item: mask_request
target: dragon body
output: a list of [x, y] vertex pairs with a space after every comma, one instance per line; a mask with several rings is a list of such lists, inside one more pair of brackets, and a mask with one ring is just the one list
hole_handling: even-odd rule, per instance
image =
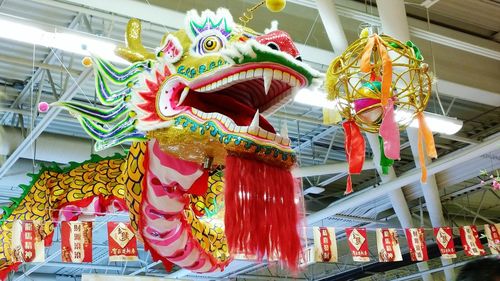
[[[236, 252], [259, 258], [276, 258], [292, 268], [297, 266], [301, 248], [298, 227], [301, 212], [296, 181], [291, 176], [290, 169], [296, 163], [287, 133], [279, 134], [265, 118], [291, 99], [297, 88], [310, 86], [318, 74], [301, 61], [299, 54], [287, 33], [276, 31], [261, 35], [234, 23], [228, 10], [220, 9], [216, 12], [204, 11], [201, 15], [194, 11], [188, 12], [184, 29], [165, 35], [159, 48], [153, 53], [145, 49], [140, 42], [140, 21], [131, 20], [127, 28], [127, 46], [118, 49], [117, 53], [133, 63], [124, 69], [118, 69], [100, 58], [93, 58], [97, 94], [102, 106], [96, 107], [70, 102], [55, 103], [70, 111], [80, 122], [85, 131], [96, 140], [97, 150], [123, 143], [132, 143], [127, 154], [105, 158], [95, 157], [81, 164], [72, 163], [66, 168], [42, 168], [29, 185], [22, 185], [23, 195], [4, 210], [1, 220], [0, 268], [4, 274], [14, 269], [21, 263], [12, 257], [10, 229], [14, 220], [38, 220], [48, 222], [76, 219], [86, 210], [102, 213], [119, 210], [128, 212], [133, 229], [155, 259], [200, 273], [223, 270]], [[39, 236], [49, 245], [51, 241], [54, 224], [49, 222]]]

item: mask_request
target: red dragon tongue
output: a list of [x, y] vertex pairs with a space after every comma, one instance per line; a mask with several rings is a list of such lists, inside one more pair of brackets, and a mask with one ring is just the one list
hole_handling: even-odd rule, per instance
[[303, 217], [303, 205], [296, 203], [298, 194], [299, 183], [292, 176], [289, 170], [260, 162], [229, 155], [226, 157], [225, 180], [225, 229], [229, 247], [232, 253], [255, 257], [260, 260], [266, 255], [269, 259], [277, 258], [290, 269], [296, 271], [298, 267], [298, 263], [302, 250], [299, 228]]

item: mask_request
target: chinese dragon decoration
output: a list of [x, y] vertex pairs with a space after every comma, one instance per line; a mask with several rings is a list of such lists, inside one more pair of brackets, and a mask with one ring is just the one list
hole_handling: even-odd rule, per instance
[[[126, 33], [127, 45], [116, 50], [118, 54], [132, 63], [126, 68], [120, 70], [101, 58], [86, 59], [83, 63], [94, 68], [96, 92], [102, 106], [91, 106], [74, 102], [61, 102], [54, 104], [65, 108], [75, 116], [89, 135], [96, 140], [96, 149], [100, 150], [126, 142], [131, 144], [127, 154], [104, 158], [95, 156], [83, 163], [71, 163], [65, 168], [54, 166], [42, 168], [29, 184], [20, 186], [23, 190], [22, 196], [3, 209], [1, 217], [0, 269], [3, 277], [20, 265], [12, 259], [10, 230], [14, 220], [42, 221], [49, 222], [75, 220], [85, 211], [100, 213], [115, 211], [128, 211], [133, 229], [155, 260], [161, 260], [167, 268], [174, 265], [199, 273], [223, 270], [236, 253], [259, 259], [272, 258], [293, 269], [297, 269], [302, 247], [300, 226], [303, 212], [299, 183], [290, 173], [297, 160], [287, 134], [280, 135], [265, 117], [289, 101], [296, 89], [310, 86], [320, 74], [301, 61], [299, 53], [287, 33], [277, 30], [261, 35], [244, 26], [236, 24], [227, 10], [219, 9], [215, 12], [207, 10], [199, 14], [194, 10], [187, 13], [185, 28], [165, 35], [159, 48], [150, 53], [141, 43], [141, 23], [134, 19], [129, 22]], [[54, 223], [47, 223], [40, 236], [48, 246], [52, 240]]]

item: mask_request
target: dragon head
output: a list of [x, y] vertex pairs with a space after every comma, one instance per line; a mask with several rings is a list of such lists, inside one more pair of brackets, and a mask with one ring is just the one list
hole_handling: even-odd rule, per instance
[[[299, 227], [303, 213], [299, 197], [300, 191], [298, 182], [293, 179], [290, 168], [297, 162], [286, 133], [279, 134], [265, 117], [272, 113], [290, 100], [297, 89], [310, 86], [320, 75], [301, 61], [299, 53], [287, 33], [276, 30], [263, 35], [235, 24], [227, 10], [221, 9], [214, 12], [206, 10], [199, 15], [196, 11], [188, 11], [185, 29], [164, 35], [159, 48], [153, 53], [145, 49], [141, 42], [141, 26], [139, 20], [131, 20], [127, 27], [127, 46], [117, 49], [118, 54], [133, 63], [121, 71], [103, 59], [95, 58], [91, 61], [95, 71], [96, 93], [105, 108], [67, 102], [58, 103], [75, 115], [87, 132], [96, 140], [97, 150], [129, 141], [150, 139], [155, 141], [152, 153], [166, 154], [182, 160], [183, 165], [204, 168], [203, 173], [215, 166], [224, 166], [224, 223], [228, 245], [232, 252], [258, 257], [277, 256], [292, 268], [297, 267], [301, 246]], [[204, 193], [206, 185], [200, 184], [203, 191], [188, 190], [191, 194]], [[251, 241], [256, 247], [245, 247]]]
[[[97, 91], [102, 103], [114, 107], [105, 112], [69, 103], [63, 104], [77, 115], [84, 128], [97, 139], [97, 148], [101, 149], [134, 138], [154, 138], [158, 140], [163, 151], [186, 160], [202, 162], [208, 159], [215, 164], [223, 164], [225, 156], [229, 153], [266, 162], [277, 166], [290, 167], [296, 160], [290, 145], [290, 140], [286, 134], [280, 135], [265, 117], [277, 110], [291, 99], [296, 89], [309, 86], [318, 73], [302, 62], [298, 51], [289, 35], [285, 32], [277, 30], [261, 35], [234, 23], [228, 10], [219, 9], [215, 12], [207, 10], [199, 14], [193, 10], [188, 12], [184, 29], [165, 35], [159, 48], [153, 53], [146, 50], [140, 42], [140, 21], [131, 19], [127, 28], [127, 47], [118, 48], [117, 53], [134, 64], [124, 70], [118, 70], [104, 60], [94, 59]], [[109, 82], [126, 86], [116, 91], [111, 91], [108, 86]], [[112, 122], [116, 125], [107, 128], [101, 125]]]

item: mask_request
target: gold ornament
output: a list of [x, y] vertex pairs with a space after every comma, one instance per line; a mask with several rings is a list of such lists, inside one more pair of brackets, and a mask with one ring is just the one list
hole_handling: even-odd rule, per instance
[[84, 67], [88, 67], [87, 68], [92, 66], [92, 61], [90, 57], [84, 57], [82, 60], [82, 64]]
[[286, 1], [284, 0], [266, 0], [266, 8], [272, 12], [278, 12], [282, 11], [285, 7], [286, 5]]
[[241, 17], [239, 17], [242, 26], [245, 27], [253, 18], [254, 17], [253, 12], [265, 4], [268, 10], [272, 12], [279, 12], [283, 10], [285, 8], [286, 4], [286, 0], [264, 0], [247, 9], [246, 10]]
[[[327, 72], [325, 85], [328, 93], [328, 99], [338, 101], [339, 112], [346, 120], [354, 120], [361, 130], [374, 133], [378, 133], [384, 112], [383, 107], [389, 99], [393, 101], [396, 114], [400, 129], [407, 127], [419, 112], [425, 110], [431, 91], [431, 79], [428, 69], [428, 65], [422, 62], [423, 59], [418, 48], [411, 42], [403, 43], [389, 36], [373, 34], [368, 36], [366, 34], [349, 46], [345, 52], [331, 63]], [[404, 113], [397, 114], [399, 110]]]

